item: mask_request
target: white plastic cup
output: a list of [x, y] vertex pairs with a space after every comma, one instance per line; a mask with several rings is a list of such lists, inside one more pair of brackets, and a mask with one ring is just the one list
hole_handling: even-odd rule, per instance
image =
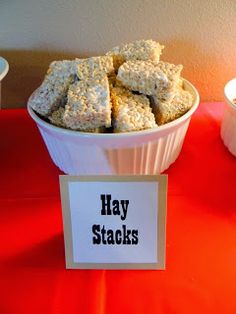
[[1, 107], [1, 83], [3, 79], [6, 75], [7, 74], [9, 69], [9, 65], [7, 61], [4, 58], [0, 57], [0, 109]]
[[225, 85], [224, 92], [225, 104], [223, 117], [221, 125], [221, 137], [225, 145], [231, 153], [235, 156], [236, 156], [236, 105], [232, 102], [234, 101], [232, 100], [236, 98], [236, 78], [231, 80]]

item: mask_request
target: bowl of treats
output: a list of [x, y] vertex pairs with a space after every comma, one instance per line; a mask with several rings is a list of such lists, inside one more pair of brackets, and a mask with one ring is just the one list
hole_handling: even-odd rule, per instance
[[170, 166], [177, 158], [180, 152], [191, 117], [199, 103], [199, 96], [197, 91], [191, 83], [181, 77], [182, 66], [160, 61], [160, 56], [164, 47], [154, 40], [140, 40], [131, 43], [115, 47], [104, 55], [85, 59], [66, 60], [52, 62], [42, 84], [33, 92], [28, 102], [28, 112], [37, 125], [53, 161], [64, 173], [74, 175], [127, 174], [157, 174], [162, 172]]
[[225, 85], [224, 92], [225, 103], [224, 108], [224, 112], [222, 121], [221, 126], [221, 136], [223, 141], [225, 145], [231, 153], [235, 156], [236, 156], [236, 78], [230, 81]]

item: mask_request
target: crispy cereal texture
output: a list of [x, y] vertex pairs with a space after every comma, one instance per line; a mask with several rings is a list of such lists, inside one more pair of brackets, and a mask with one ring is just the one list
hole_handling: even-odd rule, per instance
[[[69, 129], [65, 124], [63, 120], [63, 119], [65, 112], [65, 108], [61, 107], [60, 108], [53, 112], [48, 118], [53, 125], [55, 125], [59, 127], [63, 127], [64, 128]], [[101, 128], [90, 129], [86, 129], [86, 132], [99, 133], [104, 133], [106, 131], [105, 127], [99, 127]]]
[[65, 110], [63, 107], [60, 107], [60, 108], [54, 111], [53, 112], [48, 118], [52, 124], [56, 125], [57, 126], [66, 128], [65, 124], [63, 120], [63, 118]]
[[157, 63], [153, 61], [141, 61], [137, 60], [135, 61], [127, 61], [120, 67], [118, 72], [117, 79], [127, 88], [134, 91], [137, 91], [146, 95], [159, 97], [167, 100], [173, 98], [173, 93], [179, 82], [180, 76], [182, 69], [182, 65], [176, 65], [164, 62], [161, 61]]
[[102, 76], [99, 76], [85, 80], [78, 81], [71, 85], [68, 92], [67, 101], [63, 118], [65, 125], [69, 128], [78, 130], [91, 132], [98, 128], [111, 126], [111, 105], [110, 100], [109, 85], [108, 81], [107, 76], [103, 74]]
[[114, 132], [126, 132], [143, 130], [152, 128], [157, 127], [154, 116], [151, 109], [149, 100], [146, 96], [142, 95], [135, 95], [131, 92], [123, 88], [116, 87], [111, 89], [112, 108], [113, 120], [113, 124]]
[[153, 110], [156, 120], [159, 126], [160, 125], [170, 122], [180, 117], [188, 111], [191, 107], [193, 103], [193, 98], [191, 94], [187, 91], [186, 91], [181, 88], [177, 88], [175, 92], [175, 95], [171, 101], [165, 101], [161, 100], [156, 97], [153, 97], [153, 101], [152, 104]]
[[52, 112], [56, 110], [60, 107], [65, 105], [66, 100], [66, 96], [69, 86], [72, 82], [74, 78], [74, 61], [63, 60], [65, 61], [55, 61], [51, 63], [48, 70], [44, 80], [38, 89], [33, 94], [29, 101], [31, 107], [42, 116], [49, 116]]
[[98, 57], [93, 57], [86, 59], [76, 59], [77, 75], [80, 80], [86, 79], [98, 76], [103, 74], [112, 75], [114, 71], [113, 62], [113, 60], [111, 56], [96, 56]]
[[107, 55], [109, 55], [113, 57], [114, 66], [115, 70], [119, 70], [118, 69], [125, 61], [132, 60], [151, 60], [157, 62], [159, 62], [160, 56], [164, 47], [164, 46], [159, 44], [158, 42], [151, 40], [137, 40], [137, 41], [119, 46], [114, 47], [112, 50], [107, 53]]

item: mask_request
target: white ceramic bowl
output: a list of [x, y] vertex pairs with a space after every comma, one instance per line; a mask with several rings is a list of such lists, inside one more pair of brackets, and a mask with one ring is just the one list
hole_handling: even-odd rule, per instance
[[192, 108], [185, 114], [181, 117], [169, 123], [153, 129], [135, 132], [112, 134], [86, 133], [60, 128], [52, 125], [39, 118], [28, 104], [28, 111], [30, 115], [36, 123], [48, 149], [50, 155], [55, 164], [66, 174], [77, 175], [125, 174], [157, 174], [162, 172], [170, 166], [177, 158], [181, 150], [187, 129], [192, 115], [199, 105], [199, 94], [192, 84], [184, 79], [184, 88], [192, 93], [194, 98], [194, 102]]
[[225, 104], [224, 109], [224, 113], [221, 125], [221, 136], [223, 141], [225, 145], [234, 156], [236, 156], [236, 105], [234, 105], [232, 100], [236, 97], [236, 78], [230, 81], [225, 85], [224, 92]]
[[1, 104], [1, 82], [8, 72], [9, 68], [9, 64], [8, 63], [4, 58], [0, 57], [0, 106]]

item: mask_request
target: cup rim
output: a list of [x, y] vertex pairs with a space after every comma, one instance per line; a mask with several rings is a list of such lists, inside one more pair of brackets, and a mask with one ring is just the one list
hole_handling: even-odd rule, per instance
[[47, 129], [57, 133], [70, 135], [71, 136], [83, 137], [98, 138], [108, 138], [112, 139], [125, 137], [127, 138], [131, 138], [136, 136], [153, 134], [154, 133], [160, 133], [169, 129], [173, 128], [187, 120], [196, 110], [198, 106], [200, 101], [200, 97], [198, 92], [196, 88], [187, 80], [183, 78], [183, 83], [186, 88], [193, 94], [194, 100], [192, 107], [183, 115], [175, 120], [155, 128], [139, 131], [126, 132], [118, 133], [92, 133], [66, 129], [53, 125], [45, 121], [38, 116], [31, 107], [28, 100], [27, 109], [29, 114], [34, 121], [39, 125]]
[[[236, 78], [234, 78], [230, 80], [225, 84], [224, 89], [224, 97], [228, 105], [234, 109], [235, 111], [236, 109], [236, 104], [234, 104], [228, 95], [228, 89], [230, 85], [235, 84], [235, 88], [236, 86]], [[236, 87], [235, 89], [235, 99], [236, 97]]]
[[[0, 81], [5, 77], [9, 70], [9, 65], [7, 61], [7, 60], [0, 56]], [[1, 70], [2, 67], [2, 72]]]

